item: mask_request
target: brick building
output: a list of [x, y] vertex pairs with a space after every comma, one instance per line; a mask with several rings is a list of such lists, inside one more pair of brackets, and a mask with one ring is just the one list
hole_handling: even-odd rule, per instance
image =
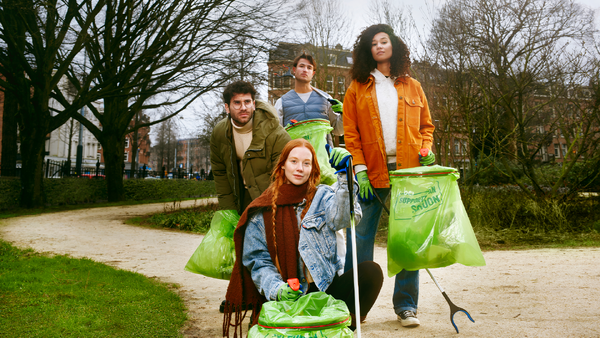
[[324, 49], [316, 48], [312, 45], [280, 42], [277, 48], [271, 51], [269, 55], [268, 68], [268, 79], [269, 83], [268, 90], [268, 100], [273, 105], [284, 94], [295, 87], [292, 72], [293, 60], [304, 51], [313, 56], [317, 63], [316, 73], [311, 84], [315, 87], [320, 89], [328, 93], [335, 98], [342, 101], [346, 90], [351, 83], [348, 73], [352, 62], [351, 51], [345, 50], [339, 45], [334, 48], [328, 48]]
[[[296, 57], [304, 52], [313, 56], [317, 64], [315, 76], [313, 78], [311, 85], [326, 92], [336, 99], [343, 101], [346, 90], [351, 82], [349, 75], [349, 70], [352, 63], [351, 51], [345, 50], [339, 45], [334, 48], [317, 48], [309, 44], [301, 44], [280, 42], [277, 48], [270, 51], [268, 64], [268, 102], [274, 105], [277, 100], [283, 95], [294, 88], [295, 83], [292, 73], [293, 61]], [[339, 137], [333, 135], [334, 145], [343, 144], [343, 136]]]
[[207, 176], [210, 169], [210, 150], [208, 146], [203, 146], [198, 138], [189, 138], [187, 139], [181, 139], [177, 140], [176, 167], [181, 169], [181, 171], [190, 174], [200, 173], [204, 172]]

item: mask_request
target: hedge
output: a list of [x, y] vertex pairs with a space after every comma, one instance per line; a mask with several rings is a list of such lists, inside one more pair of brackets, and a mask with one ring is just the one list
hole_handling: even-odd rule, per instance
[[[125, 200], [149, 200], [174, 199], [216, 195], [214, 181], [172, 180], [129, 179], [123, 181]], [[106, 181], [101, 179], [69, 178], [56, 179], [47, 177], [44, 181], [44, 190], [46, 206], [107, 202], [107, 192]], [[19, 207], [20, 197], [20, 178], [0, 178], [0, 211]]]

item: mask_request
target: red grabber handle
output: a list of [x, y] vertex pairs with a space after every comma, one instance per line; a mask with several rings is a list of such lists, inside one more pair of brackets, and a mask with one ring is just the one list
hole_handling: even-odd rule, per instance
[[298, 278], [291, 278], [287, 280], [288, 285], [289, 285], [292, 290], [297, 291], [300, 289], [300, 283]]
[[429, 153], [429, 149], [425, 148], [421, 148], [419, 152], [422, 157], [424, 157], [428, 155]]

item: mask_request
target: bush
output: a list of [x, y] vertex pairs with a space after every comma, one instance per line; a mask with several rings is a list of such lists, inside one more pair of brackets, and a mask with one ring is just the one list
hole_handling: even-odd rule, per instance
[[[477, 164], [478, 166], [483, 169], [474, 176], [467, 172], [467, 177], [465, 178], [472, 180], [473, 184], [488, 185], [500, 185], [513, 183], [512, 178], [508, 175], [508, 171], [502, 162], [492, 159], [486, 159]], [[519, 179], [523, 177], [523, 172], [521, 168], [510, 163], [510, 169], [516, 176]]]
[[0, 177], [0, 210], [10, 209], [18, 207], [20, 200], [20, 179], [16, 178], [10, 178]]
[[191, 231], [199, 233], [206, 233], [210, 227], [211, 221], [219, 205], [212, 205], [210, 206], [197, 206], [185, 209], [179, 209], [175, 207], [171, 210], [164, 210], [166, 212], [154, 214], [147, 218], [146, 222], [157, 226], [182, 230]]
[[600, 221], [600, 214], [596, 212], [599, 205], [600, 199], [591, 197], [589, 198], [553, 199], [532, 200], [517, 187], [505, 186], [501, 187], [474, 187], [471, 191], [461, 190], [462, 199], [472, 224], [475, 229], [479, 228], [497, 231], [512, 229], [520, 230], [524, 232], [589, 232], [593, 230], [595, 222]]
[[[125, 200], [148, 200], [177, 199], [210, 196], [216, 194], [214, 181], [174, 180], [131, 180], [124, 180], [124, 190]], [[66, 178], [59, 179], [49, 178], [44, 180], [44, 197], [47, 206], [68, 205], [103, 202], [107, 201], [107, 192], [106, 181], [100, 179]], [[0, 178], [0, 210], [19, 208], [20, 196], [20, 178]]]

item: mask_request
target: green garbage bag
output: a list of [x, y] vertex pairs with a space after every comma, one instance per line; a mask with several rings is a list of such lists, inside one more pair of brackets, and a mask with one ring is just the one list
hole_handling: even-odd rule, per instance
[[301, 121], [287, 127], [286, 130], [292, 139], [303, 138], [309, 141], [314, 148], [316, 153], [321, 172], [321, 182], [319, 183], [330, 185], [336, 182], [337, 178], [335, 174], [335, 170], [329, 165], [329, 157], [325, 145], [327, 142], [327, 134], [333, 130], [328, 120], [324, 119], [312, 119], [310, 120]]
[[485, 261], [461, 199], [457, 181], [459, 174], [454, 168], [435, 165], [397, 170], [390, 173], [392, 185], [388, 237], [388, 273], [390, 277], [405, 269], [411, 271], [427, 268], [436, 268], [458, 263], [468, 266], [485, 266]]
[[282, 338], [286, 337], [303, 338], [319, 338], [323, 337], [334, 338], [353, 338], [353, 333], [349, 328], [351, 321], [350, 313], [346, 305], [342, 300], [338, 300], [323, 292], [313, 292], [301, 297], [296, 301], [272, 301], [264, 303], [259, 315], [258, 324], [252, 327], [248, 334], [248, 338]]
[[209, 230], [187, 263], [184, 270], [214, 278], [229, 280], [231, 275], [235, 259], [235, 246], [233, 238], [235, 229], [240, 218], [236, 210], [221, 210], [214, 213]]

